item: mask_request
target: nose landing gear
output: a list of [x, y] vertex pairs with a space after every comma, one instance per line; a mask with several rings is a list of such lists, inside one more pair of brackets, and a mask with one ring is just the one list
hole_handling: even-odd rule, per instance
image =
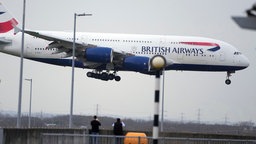
[[231, 84], [231, 80], [230, 79], [226, 79], [225, 82], [228, 86], [229, 85]]
[[230, 85], [231, 84], [231, 80], [229, 78], [233, 72], [234, 73], [236, 72], [228, 71], [227, 74], [226, 81], [225, 79], [225, 84]]

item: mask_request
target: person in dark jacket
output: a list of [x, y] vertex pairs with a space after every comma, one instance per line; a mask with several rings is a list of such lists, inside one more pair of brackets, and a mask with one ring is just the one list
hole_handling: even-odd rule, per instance
[[101, 124], [96, 115], [92, 118], [94, 119], [91, 121], [91, 134], [95, 136], [92, 137], [92, 144], [98, 144], [98, 141], [97, 136], [94, 135], [99, 135], [99, 130], [100, 132], [99, 127], [100, 125], [101, 127]]
[[[121, 121], [120, 117], [119, 119], [118, 117], [116, 122], [112, 124], [113, 128], [113, 131], [114, 135], [118, 136], [122, 136], [123, 134], [123, 127], [125, 127], [125, 124]], [[116, 144], [121, 144], [121, 139], [122, 138], [118, 137], [116, 139]]]

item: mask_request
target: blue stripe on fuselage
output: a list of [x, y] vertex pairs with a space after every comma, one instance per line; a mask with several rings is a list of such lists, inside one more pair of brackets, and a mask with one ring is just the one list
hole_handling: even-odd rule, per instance
[[190, 71], [233, 71], [245, 69], [246, 67], [237, 66], [233, 66], [217, 65], [206, 65], [190, 64], [172, 64], [174, 65], [167, 66], [166, 70], [182, 70], [187, 71], [185, 70]]

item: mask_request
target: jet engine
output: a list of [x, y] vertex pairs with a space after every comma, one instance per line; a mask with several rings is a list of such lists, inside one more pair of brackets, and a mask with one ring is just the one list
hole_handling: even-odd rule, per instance
[[84, 57], [87, 61], [99, 63], [111, 63], [113, 59], [113, 50], [111, 48], [103, 47], [97, 47], [95, 48], [87, 48], [85, 51]]
[[150, 58], [146, 57], [138, 56], [128, 56], [130, 57], [126, 57], [124, 60], [123, 65], [125, 70], [127, 70], [139, 72], [148, 72], [150, 69]]

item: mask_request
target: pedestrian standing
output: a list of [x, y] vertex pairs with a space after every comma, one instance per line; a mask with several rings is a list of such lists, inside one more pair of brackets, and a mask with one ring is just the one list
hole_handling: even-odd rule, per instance
[[123, 123], [120, 118], [117, 118], [116, 122], [112, 124], [113, 128], [113, 132], [115, 136], [116, 135], [117, 136], [115, 141], [116, 143], [117, 144], [121, 144], [121, 137], [119, 137], [123, 135], [123, 127], [125, 127], [124, 121]]
[[98, 140], [97, 135], [99, 135], [99, 130], [100, 132], [99, 126], [101, 126], [101, 124], [96, 115], [92, 118], [94, 119], [91, 121], [91, 127], [92, 141], [91, 139], [92, 143], [93, 144], [98, 144]]

